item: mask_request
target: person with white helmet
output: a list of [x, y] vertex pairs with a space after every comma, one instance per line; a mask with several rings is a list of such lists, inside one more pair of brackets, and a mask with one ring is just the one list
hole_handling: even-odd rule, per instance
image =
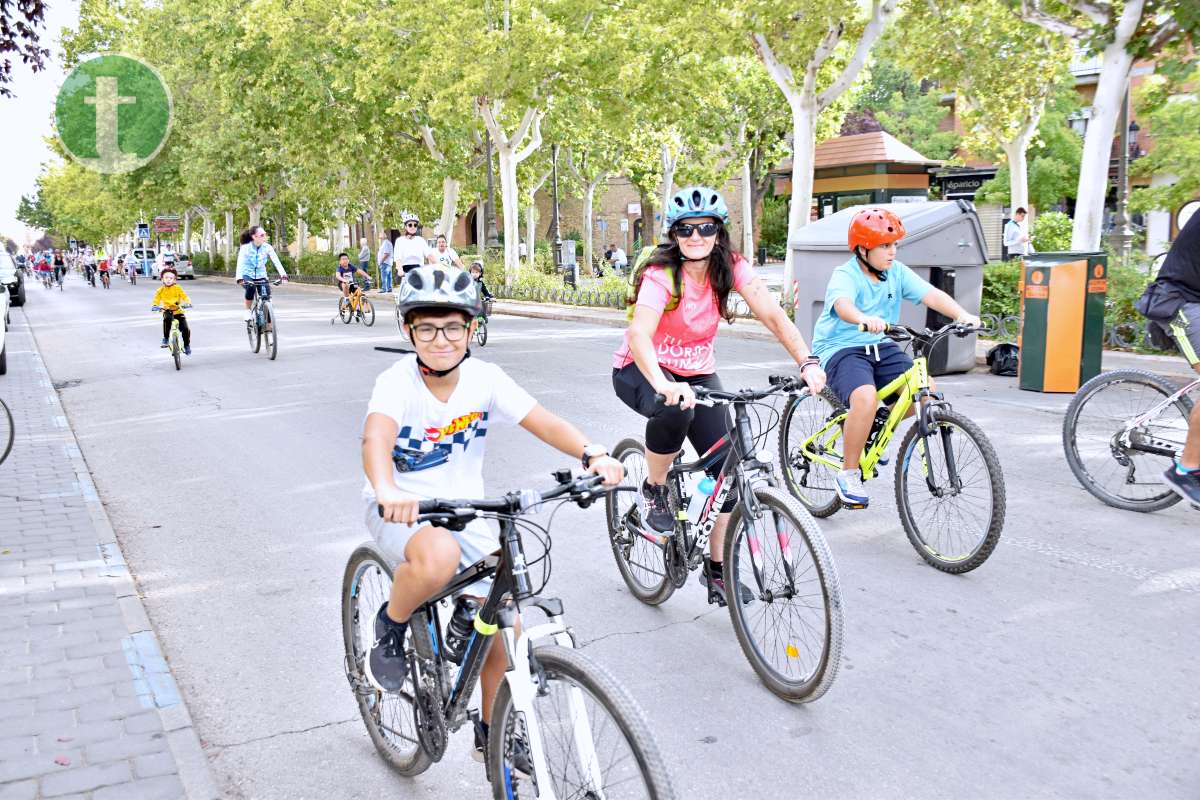
[[[484, 497], [483, 467], [486, 444], [496, 426], [517, 424], [613, 485], [623, 478], [623, 466], [569, 423], [548, 411], [497, 366], [471, 357], [468, 348], [482, 304], [473, 279], [460, 269], [438, 265], [413, 268], [396, 284], [397, 304], [415, 353], [404, 356], [376, 379], [363, 431], [362, 457], [366, 480], [363, 489], [367, 529], [380, 547], [397, 565], [389, 598], [379, 609], [374, 622], [375, 640], [365, 664], [368, 678], [384, 691], [399, 691], [406, 682], [405, 638], [410, 614], [461, 570], [499, 549], [499, 535], [481, 519], [470, 523], [460, 533], [417, 522], [419, 500], [448, 495]], [[491, 647], [481, 677], [483, 724], [476, 729], [476, 749], [484, 753], [493, 698], [507, 667], [504, 648]], [[472, 584], [465, 593], [482, 598], [489, 592], [490, 579]]]
[[[621, 346], [613, 356], [613, 384], [617, 397], [648, 420], [645, 431], [647, 476], [640, 489], [647, 505], [647, 526], [666, 536], [673, 532], [677, 509], [672, 508], [666, 483], [668, 471], [685, 438], [702, 454], [724, 437], [732, 425], [727, 408], [697, 406], [693, 385], [719, 390], [722, 385], [716, 374], [714, 343], [720, 319], [734, 322], [728, 295], [736, 290], [746, 301], [753, 313], [777, 338], [799, 366], [801, 376], [815, 394], [824, 389], [825, 375], [804, 340], [747, 260], [733, 249], [728, 230], [729, 212], [723, 197], [713, 188], [695, 186], [674, 193], [664, 212], [664, 242], [635, 266], [632, 292], [628, 300], [630, 323]], [[729, 499], [710, 534], [710, 554], [700, 580], [708, 589], [710, 602], [726, 602], [722, 560], [724, 538], [736, 498]], [[754, 598], [744, 586], [739, 592], [744, 603]], [[656, 395], [665, 396], [665, 404], [657, 403]]]
[[418, 216], [410, 212], [403, 212], [402, 219], [404, 229], [402, 235], [393, 243], [394, 263], [406, 274], [415, 268], [427, 263], [432, 265], [437, 263], [437, 253], [421, 235], [421, 224]]

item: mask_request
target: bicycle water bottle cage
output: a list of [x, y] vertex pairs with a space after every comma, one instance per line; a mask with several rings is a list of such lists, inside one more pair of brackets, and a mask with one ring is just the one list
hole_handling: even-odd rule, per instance
[[445, 463], [448, 459], [448, 451], [439, 448], [429, 452], [406, 451], [397, 446], [393, 450], [392, 459], [398, 472], [414, 472], [432, 468]]

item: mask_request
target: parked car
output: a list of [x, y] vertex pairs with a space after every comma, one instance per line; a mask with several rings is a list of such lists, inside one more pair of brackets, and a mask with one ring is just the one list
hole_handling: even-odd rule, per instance
[[146, 248], [138, 247], [133, 249], [129, 257], [127, 257], [126, 264], [128, 264], [129, 258], [132, 258], [138, 266], [138, 275], [150, 275], [155, 274], [152, 272], [156, 258], [156, 251], [152, 248]]
[[[4, 375], [7, 371], [6, 348], [6, 333], [9, 323], [9, 293], [6, 291], [0, 291], [0, 375]], [[3, 256], [8, 257], [6, 252]]]
[[6, 290], [8, 304], [19, 307], [25, 304], [24, 274], [18, 268], [16, 262], [9, 253], [0, 250], [0, 283]]
[[191, 256], [188, 254], [181, 253], [177, 254], [175, 266], [180, 279], [195, 279], [194, 265]]

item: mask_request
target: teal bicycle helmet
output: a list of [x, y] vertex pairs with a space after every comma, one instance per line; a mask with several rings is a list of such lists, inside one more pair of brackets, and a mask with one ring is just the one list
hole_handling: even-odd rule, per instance
[[665, 211], [666, 228], [668, 229], [681, 220], [703, 217], [714, 217], [727, 226], [729, 222], [729, 211], [723, 196], [713, 188], [699, 186], [692, 186], [677, 191], [671, 198]]

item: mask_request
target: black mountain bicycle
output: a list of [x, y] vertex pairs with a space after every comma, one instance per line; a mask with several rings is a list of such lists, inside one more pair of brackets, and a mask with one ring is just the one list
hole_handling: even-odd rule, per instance
[[[250, 346], [252, 353], [259, 353], [265, 339], [269, 360], [275, 360], [277, 353], [277, 320], [267, 287], [268, 279], [260, 278], [245, 280], [257, 289], [251, 309], [251, 319], [245, 323]], [[282, 278], [270, 282], [277, 287], [282, 283]]]
[[[769, 389], [728, 392], [693, 386], [698, 404], [733, 406], [734, 428], [696, 461], [685, 464], [678, 458], [669, 472], [667, 484], [673, 506], [680, 510], [673, 535], [663, 536], [644, 525], [645, 515], [640, 489], [646, 475], [645, 446], [638, 438], [623, 439], [612, 453], [626, 468], [625, 484], [636, 489], [628, 502], [613, 494], [606, 499], [610, 540], [618, 569], [631, 594], [644, 603], [658, 606], [684, 585], [689, 572], [700, 567], [719, 512], [729, 497], [737, 498], [724, 543], [724, 576], [729, 596], [728, 611], [741, 648], [756, 673], [771, 691], [790, 702], [809, 702], [819, 698], [830, 688], [839, 667], [843, 635], [842, 603], [833, 558], [815, 519], [789, 494], [776, 487], [772, 453], [759, 446], [754, 433], [748, 407], [766, 398], [796, 390], [800, 383], [791, 377], [771, 376]], [[695, 522], [682, 512], [690, 503], [685, 476], [707, 470], [720, 463], [714, 489]], [[708, 602], [721, 604], [720, 595], [710, 590]]]
[[[371, 739], [388, 764], [405, 776], [419, 775], [445, 754], [449, 733], [478, 718], [478, 711], [467, 708], [488, 652], [498, 635], [510, 664], [494, 700], [486, 760], [495, 798], [674, 798], [668, 773], [640, 708], [614, 678], [577, 649], [573, 633], [564, 622], [562, 601], [541, 595], [550, 572], [548, 531], [520, 517], [549, 500], [573, 501], [585, 508], [607, 491], [598, 475], [575, 478], [565, 469], [553, 473], [558, 485], [549, 491], [518, 491], [493, 500], [421, 500], [419, 521], [458, 531], [478, 517], [500, 521], [500, 550], [463, 571], [412, 614], [404, 642], [409, 677], [399, 692], [384, 692], [367, 678], [364, 665], [373, 641], [375, 615], [390, 593], [394, 565], [370, 543], [355, 550], [345, 569], [342, 593], [345, 670]], [[493, 587], [477, 614], [458, 667], [448, 659], [438, 605], [480, 579], [494, 576]], [[520, 609], [538, 608], [549, 621], [515, 633]], [[528, 562], [521, 533], [537, 535], [546, 550], [542, 557]], [[530, 569], [542, 565], [541, 587], [534, 587]]]

